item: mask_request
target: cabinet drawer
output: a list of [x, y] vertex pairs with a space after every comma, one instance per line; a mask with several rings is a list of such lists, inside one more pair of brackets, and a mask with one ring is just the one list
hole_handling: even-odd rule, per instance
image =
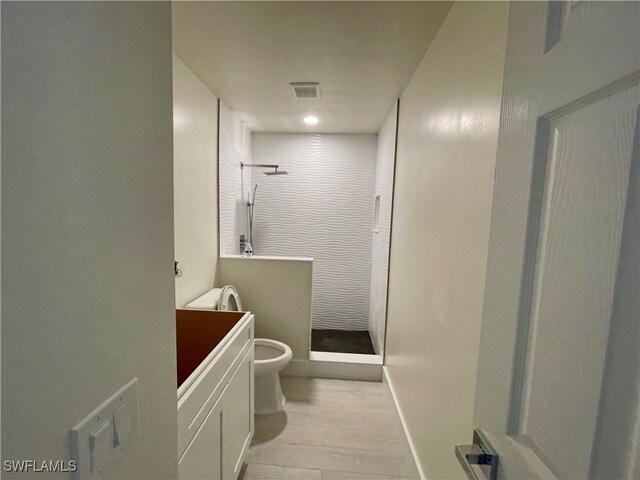
[[190, 378], [184, 383], [188, 385], [178, 398], [178, 456], [180, 457], [202, 424], [212, 407], [216, 402], [235, 371], [249, 349], [253, 348], [253, 315], [247, 313], [237, 328], [230, 332], [230, 338], [226, 339], [203, 362], [196, 378]]

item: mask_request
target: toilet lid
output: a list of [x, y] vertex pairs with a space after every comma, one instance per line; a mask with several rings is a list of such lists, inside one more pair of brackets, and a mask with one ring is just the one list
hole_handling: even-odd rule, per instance
[[233, 285], [228, 285], [223, 287], [219, 297], [218, 308], [219, 310], [230, 311], [241, 311], [242, 307], [239, 295], [236, 289]]

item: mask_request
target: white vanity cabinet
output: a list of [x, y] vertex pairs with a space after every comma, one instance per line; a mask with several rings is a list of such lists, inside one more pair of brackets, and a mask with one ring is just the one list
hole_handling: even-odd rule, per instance
[[254, 427], [253, 386], [254, 380], [253, 315], [249, 313], [180, 309], [177, 313], [178, 363], [178, 470], [180, 479], [234, 480], [238, 477], [252, 439]]

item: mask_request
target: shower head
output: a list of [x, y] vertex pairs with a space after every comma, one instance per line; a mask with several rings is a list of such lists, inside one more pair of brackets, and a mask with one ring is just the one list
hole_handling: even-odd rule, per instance
[[275, 164], [247, 164], [241, 161], [240, 165], [241, 169], [244, 169], [244, 167], [251, 167], [268, 168], [272, 168], [275, 170], [268, 172], [264, 172], [265, 175], [285, 175], [289, 173], [286, 171], [281, 171], [277, 169], [279, 169], [279, 165]]

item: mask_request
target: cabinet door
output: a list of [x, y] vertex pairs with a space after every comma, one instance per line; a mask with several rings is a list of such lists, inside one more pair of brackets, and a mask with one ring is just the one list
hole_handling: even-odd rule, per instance
[[222, 477], [222, 450], [221, 427], [222, 412], [224, 393], [214, 405], [191, 442], [178, 462], [178, 473], [180, 479], [199, 480], [220, 480]]
[[233, 480], [237, 479], [253, 435], [254, 425], [253, 390], [254, 378], [254, 360], [253, 349], [251, 347], [230, 381], [222, 397], [222, 437], [223, 441], [222, 452], [222, 475], [224, 480]]

